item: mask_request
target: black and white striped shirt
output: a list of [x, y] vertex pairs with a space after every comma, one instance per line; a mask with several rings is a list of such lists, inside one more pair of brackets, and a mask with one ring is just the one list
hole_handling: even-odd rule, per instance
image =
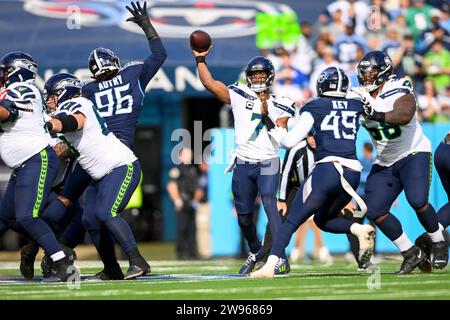
[[280, 186], [279, 199], [281, 201], [286, 201], [287, 196], [292, 188], [296, 188], [298, 189], [308, 176], [312, 170], [314, 163], [314, 150], [307, 144], [306, 140], [302, 140], [299, 144], [288, 150], [284, 158], [282, 169]]

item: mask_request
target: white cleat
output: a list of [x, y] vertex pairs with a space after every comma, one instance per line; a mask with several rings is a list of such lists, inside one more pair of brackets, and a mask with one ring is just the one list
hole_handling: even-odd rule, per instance
[[278, 257], [274, 255], [270, 255], [267, 260], [267, 261], [262, 268], [250, 274], [250, 278], [256, 279], [267, 278], [272, 278], [274, 277], [275, 269], [277, 263], [279, 259]]
[[359, 250], [359, 261], [361, 265], [368, 263], [373, 255], [374, 247], [375, 230], [372, 226], [368, 225], [362, 225], [357, 235], [359, 242], [360, 249]]

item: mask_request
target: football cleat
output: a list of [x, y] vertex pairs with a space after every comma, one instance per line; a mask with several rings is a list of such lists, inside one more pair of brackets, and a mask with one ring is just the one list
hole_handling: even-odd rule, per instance
[[[50, 277], [52, 274], [52, 268], [53, 262], [50, 256], [46, 254], [45, 254], [41, 262], [41, 267], [42, 273], [44, 278]], [[76, 259], [77, 259], [76, 252], [72, 249], [63, 245], [62, 246], [64, 254], [68, 257], [70, 263], [73, 264]]]
[[447, 245], [445, 241], [439, 241], [441, 242], [432, 243], [431, 250], [431, 263], [433, 268], [438, 269], [442, 269], [446, 267], [448, 262], [448, 249]]
[[277, 256], [273, 255], [270, 255], [265, 265], [260, 269], [254, 272], [250, 273], [250, 278], [256, 278], [254, 279], [261, 278], [273, 278], [275, 274], [275, 269], [277, 265], [280, 260]]
[[416, 239], [415, 244], [417, 246], [424, 252], [429, 260], [431, 260], [431, 248], [433, 243], [428, 233], [426, 232], [424, 233]]
[[400, 270], [396, 271], [395, 274], [400, 275], [407, 274], [413, 271], [415, 268], [424, 263], [426, 263], [427, 258], [425, 254], [418, 246], [414, 245], [411, 248], [403, 252], [402, 253], [404, 259], [400, 268]]
[[357, 235], [359, 242], [359, 258], [358, 260], [362, 265], [370, 261], [371, 258], [373, 254], [374, 242], [375, 234], [375, 230], [372, 226], [368, 225], [362, 225], [362, 231], [357, 234]]
[[45, 254], [41, 262], [41, 267], [42, 273], [44, 278], [50, 277], [52, 273], [52, 264], [53, 262], [49, 255]]
[[124, 275], [119, 265], [118, 264], [114, 267], [109, 268], [105, 268], [101, 271], [96, 274], [91, 278], [89, 279], [98, 280], [124, 280]]
[[[148, 269], [144, 268], [146, 267], [135, 266], [137, 265], [133, 265], [131, 266], [130, 266], [123, 278], [125, 280], [132, 280], [138, 277], [146, 275], [148, 273]], [[150, 266], [147, 267], [150, 268]]]
[[250, 274], [253, 270], [254, 269], [257, 262], [261, 261], [264, 257], [264, 249], [262, 246], [257, 253], [254, 253], [250, 252], [248, 257], [246, 261], [242, 266], [239, 271], [239, 274]]
[[72, 262], [70, 261], [68, 256], [65, 256], [65, 257], [59, 260], [52, 263], [52, 274], [48, 277], [42, 279], [44, 280], [41, 281], [50, 283], [53, 282], [64, 282], [68, 280], [74, 273], [78, 273], [79, 275], [79, 271], [73, 264], [73, 260]]
[[274, 269], [274, 274], [277, 275], [286, 274], [290, 272], [290, 267], [289, 263], [287, 259], [279, 258], [279, 259]]
[[25, 279], [33, 279], [34, 275], [34, 264], [36, 256], [39, 250], [39, 245], [36, 243], [32, 241], [26, 245], [21, 248], [20, 257], [21, 255], [20, 266], [20, 271], [22, 275]]

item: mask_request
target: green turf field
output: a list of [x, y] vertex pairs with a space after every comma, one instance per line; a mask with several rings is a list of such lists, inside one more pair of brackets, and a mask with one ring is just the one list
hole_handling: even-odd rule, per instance
[[[450, 299], [450, 273], [448, 269], [427, 274], [421, 274], [418, 270], [407, 276], [398, 276], [391, 274], [400, 266], [400, 261], [387, 261], [380, 264], [380, 273], [369, 274], [357, 271], [354, 265], [343, 262], [338, 262], [330, 266], [311, 264], [293, 264], [291, 274], [273, 279], [256, 280], [246, 278], [226, 277], [226, 275], [236, 274], [242, 260], [219, 260], [187, 262], [169, 261], [152, 261], [152, 275], [145, 280], [92, 282], [80, 281], [78, 289], [76, 284], [71, 284], [71, 289], [65, 284], [49, 284], [18, 282], [10, 281], [11, 277], [19, 275], [17, 262], [0, 262], [0, 299], [159, 299], [163, 300], [176, 299], [326, 299], [433, 299]], [[76, 263], [81, 269], [82, 275], [92, 274], [100, 269], [97, 262], [80, 261]], [[120, 264], [126, 267], [126, 262]]]

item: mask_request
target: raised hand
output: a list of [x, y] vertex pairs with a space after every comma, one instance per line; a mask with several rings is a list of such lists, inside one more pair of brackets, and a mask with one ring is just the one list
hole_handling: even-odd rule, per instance
[[144, 31], [148, 39], [152, 39], [158, 37], [158, 35], [151, 22], [150, 21], [147, 11], [147, 5], [145, 1], [142, 7], [138, 1], [134, 2], [131, 2], [131, 7], [126, 5], [126, 9], [132, 14], [132, 17], [128, 18], [126, 21], [134, 22], [141, 27]]

